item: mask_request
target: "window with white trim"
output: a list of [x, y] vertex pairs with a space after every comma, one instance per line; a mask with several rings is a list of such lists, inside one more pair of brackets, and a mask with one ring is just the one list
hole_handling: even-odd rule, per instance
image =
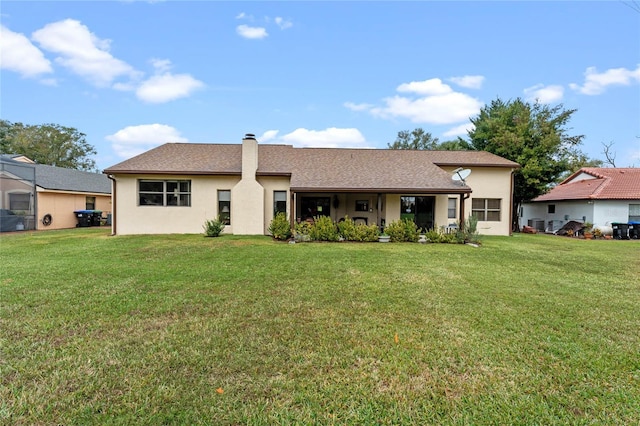
[[138, 180], [139, 206], [191, 206], [191, 180]]
[[640, 204], [629, 204], [629, 222], [640, 222]]
[[457, 199], [455, 198], [448, 198], [448, 219], [455, 219], [457, 216]]
[[274, 191], [274, 217], [279, 213], [284, 213], [286, 214], [287, 191]]
[[30, 201], [31, 193], [26, 193], [14, 192], [9, 194], [9, 209], [13, 211], [25, 211], [25, 212], [30, 210]]
[[501, 213], [501, 199], [479, 198], [472, 198], [472, 215], [478, 219], [478, 221], [500, 221]]
[[231, 198], [231, 190], [218, 190], [218, 211], [219, 217], [225, 225], [231, 225], [231, 212], [230, 208]]

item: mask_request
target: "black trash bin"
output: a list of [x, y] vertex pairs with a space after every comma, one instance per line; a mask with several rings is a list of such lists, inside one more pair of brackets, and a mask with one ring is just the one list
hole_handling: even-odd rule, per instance
[[102, 211], [98, 210], [93, 210], [91, 214], [91, 225], [94, 226], [99, 226], [101, 225], [102, 215]]
[[629, 239], [629, 224], [625, 223], [612, 223], [613, 237], [615, 239]]
[[633, 222], [629, 222], [628, 227], [628, 235], [630, 239], [640, 239], [640, 222], [634, 221]]
[[90, 210], [76, 210], [78, 211], [74, 211], [74, 213], [77, 219], [77, 222], [76, 227], [87, 227], [91, 226], [92, 222], [92, 211]]

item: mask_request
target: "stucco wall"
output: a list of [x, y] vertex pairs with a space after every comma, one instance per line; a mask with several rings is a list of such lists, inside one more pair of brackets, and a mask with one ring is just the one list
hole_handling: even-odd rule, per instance
[[[472, 198], [482, 198], [501, 199], [501, 208], [500, 221], [479, 221], [477, 226], [480, 234], [485, 235], [509, 235], [511, 231], [511, 169], [494, 167], [479, 167], [471, 169], [471, 173], [466, 180], [466, 184], [473, 190], [470, 196], [465, 202], [465, 219], [468, 218], [472, 211]], [[444, 169], [451, 173], [454, 168]]]
[[[213, 219], [218, 216], [217, 190], [231, 190], [240, 180], [239, 176], [200, 177], [196, 176], [166, 175], [116, 175], [115, 227], [114, 232], [121, 235], [136, 234], [204, 233], [203, 226], [206, 220]], [[167, 180], [191, 180], [191, 206], [138, 206], [138, 179]], [[224, 233], [233, 233], [234, 218], [232, 217], [230, 226], [225, 227]]]
[[[640, 201], [634, 202], [626, 200], [594, 200], [590, 202], [586, 200], [577, 200], [573, 201], [554, 201], [523, 204], [522, 215], [519, 222], [521, 226], [528, 224], [529, 220], [544, 220], [546, 228], [548, 226], [548, 222], [553, 220], [562, 225], [571, 220], [580, 222], [585, 221], [590, 222], [595, 226], [606, 226], [616, 222], [626, 223], [629, 218], [629, 204], [640, 204]], [[555, 205], [555, 213], [548, 213], [548, 205]]]
[[[101, 210], [103, 216], [111, 212], [111, 196], [99, 193], [73, 193], [58, 191], [48, 191], [37, 189], [37, 210], [36, 227], [41, 230], [46, 229], [59, 229], [72, 228], [76, 226], [77, 220], [74, 211], [86, 209], [86, 196], [95, 197], [96, 203], [95, 210]], [[43, 225], [42, 221], [43, 217], [49, 213], [52, 218], [51, 224], [47, 226]]]

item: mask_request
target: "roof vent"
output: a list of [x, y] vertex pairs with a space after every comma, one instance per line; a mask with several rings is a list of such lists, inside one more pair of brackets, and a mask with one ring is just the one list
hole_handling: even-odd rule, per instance
[[244, 139], [255, 140], [255, 134], [248, 133], [246, 134], [245, 135]]

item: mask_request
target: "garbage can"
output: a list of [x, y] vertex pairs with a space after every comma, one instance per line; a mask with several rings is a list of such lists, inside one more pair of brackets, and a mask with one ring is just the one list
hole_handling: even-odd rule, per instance
[[613, 237], [615, 239], [629, 239], [629, 224], [625, 223], [612, 223]]
[[640, 222], [634, 221], [628, 223], [628, 235], [630, 239], [640, 239]]
[[91, 214], [91, 225], [94, 226], [99, 226], [101, 225], [102, 215], [102, 211], [98, 210], [93, 210]]
[[76, 227], [87, 227], [91, 226], [92, 220], [92, 214], [90, 210], [76, 210], [78, 211], [74, 211], [74, 213], [77, 219], [77, 222]]

